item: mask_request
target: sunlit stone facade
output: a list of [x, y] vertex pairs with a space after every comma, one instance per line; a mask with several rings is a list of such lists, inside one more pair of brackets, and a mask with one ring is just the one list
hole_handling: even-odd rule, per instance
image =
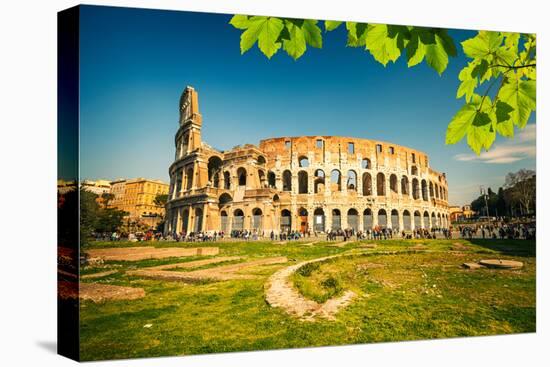
[[390, 143], [350, 137], [324, 136], [281, 137], [262, 140], [258, 146], [249, 144], [226, 151], [218, 151], [201, 141], [202, 118], [198, 106], [198, 93], [192, 88], [187, 86], [180, 100], [180, 125], [175, 137], [176, 157], [169, 169], [171, 179], [169, 197], [166, 208], [167, 218], [165, 229], [167, 233], [185, 233], [203, 231], [215, 231], [248, 230], [266, 235], [286, 231], [321, 231], [352, 228], [357, 231], [363, 231], [377, 226], [408, 231], [420, 228], [448, 227], [449, 223], [447, 181], [445, 175], [432, 169], [426, 154], [420, 151]]

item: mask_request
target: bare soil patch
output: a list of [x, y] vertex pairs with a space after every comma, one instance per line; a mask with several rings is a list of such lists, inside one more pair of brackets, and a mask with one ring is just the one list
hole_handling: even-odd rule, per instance
[[83, 300], [90, 300], [97, 303], [100, 302], [112, 300], [133, 300], [141, 298], [145, 296], [145, 291], [141, 288], [136, 288], [94, 283], [80, 283], [78, 286], [76, 282], [60, 282], [58, 284], [58, 296], [65, 299], [78, 297]]
[[204, 256], [211, 256], [218, 255], [219, 251], [218, 247], [181, 248], [166, 248], [144, 247], [129, 247], [127, 248], [118, 248], [94, 249], [86, 250], [86, 252], [90, 258], [111, 261], [137, 261], [147, 259], [159, 259], [171, 257]]

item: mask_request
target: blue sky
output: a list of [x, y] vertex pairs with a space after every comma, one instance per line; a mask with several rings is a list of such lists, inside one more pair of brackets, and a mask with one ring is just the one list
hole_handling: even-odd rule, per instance
[[[447, 173], [451, 203], [461, 205], [469, 202], [479, 194], [479, 184], [496, 188], [503, 183], [505, 174], [523, 168], [535, 168], [534, 117], [529, 127], [512, 141], [498, 138], [490, 153], [475, 158], [464, 141], [451, 147], [444, 144], [446, 126], [463, 101], [455, 99], [459, 71], [468, 60], [460, 53], [441, 76], [424, 64], [408, 69], [403, 59], [385, 68], [363, 50], [345, 47], [346, 34], [344, 28], [324, 34], [322, 50], [309, 48], [303, 57], [295, 61], [282, 51], [269, 60], [255, 48], [241, 56], [239, 46], [239, 31], [228, 24], [230, 15], [87, 6], [82, 8], [80, 61], [81, 91], [81, 177], [90, 179], [146, 177], [169, 181], [168, 168], [174, 157], [174, 135], [178, 127], [178, 104], [181, 93], [187, 84], [199, 91], [199, 104], [203, 119], [203, 141], [221, 150], [245, 143], [257, 144], [261, 138], [280, 136], [316, 135], [342, 135], [388, 141], [422, 150], [429, 155], [432, 168]], [[451, 30], [450, 34], [458, 41], [471, 37], [475, 32]]]

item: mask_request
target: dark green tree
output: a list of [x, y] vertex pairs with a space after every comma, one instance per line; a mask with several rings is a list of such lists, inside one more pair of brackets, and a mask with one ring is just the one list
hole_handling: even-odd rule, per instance
[[81, 245], [87, 244], [92, 238], [93, 233], [96, 229], [98, 218], [99, 206], [97, 202], [98, 195], [81, 188], [79, 191], [80, 201], [80, 241]]

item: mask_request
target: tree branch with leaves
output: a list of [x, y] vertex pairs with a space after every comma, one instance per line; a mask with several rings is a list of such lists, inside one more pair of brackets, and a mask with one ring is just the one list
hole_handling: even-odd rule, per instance
[[[476, 36], [460, 43], [465, 55], [470, 59], [458, 75], [459, 84], [455, 98], [464, 99], [464, 104], [452, 118], [446, 132], [446, 144], [455, 144], [466, 138], [467, 143], [476, 154], [491, 147], [497, 134], [509, 138], [514, 137], [514, 128], [524, 128], [536, 106], [536, 35], [504, 32], [479, 31]], [[361, 47], [385, 67], [391, 62], [395, 63], [401, 56], [405, 56], [409, 68], [424, 62], [441, 75], [448, 66], [449, 58], [458, 55], [455, 42], [445, 29], [352, 22], [324, 21], [324, 33], [318, 20], [239, 15], [234, 15], [229, 24], [242, 31], [240, 41], [241, 55], [256, 45], [269, 60], [281, 49], [295, 60], [303, 56], [308, 47], [323, 48], [323, 34], [345, 26], [347, 34], [346, 47]]]

